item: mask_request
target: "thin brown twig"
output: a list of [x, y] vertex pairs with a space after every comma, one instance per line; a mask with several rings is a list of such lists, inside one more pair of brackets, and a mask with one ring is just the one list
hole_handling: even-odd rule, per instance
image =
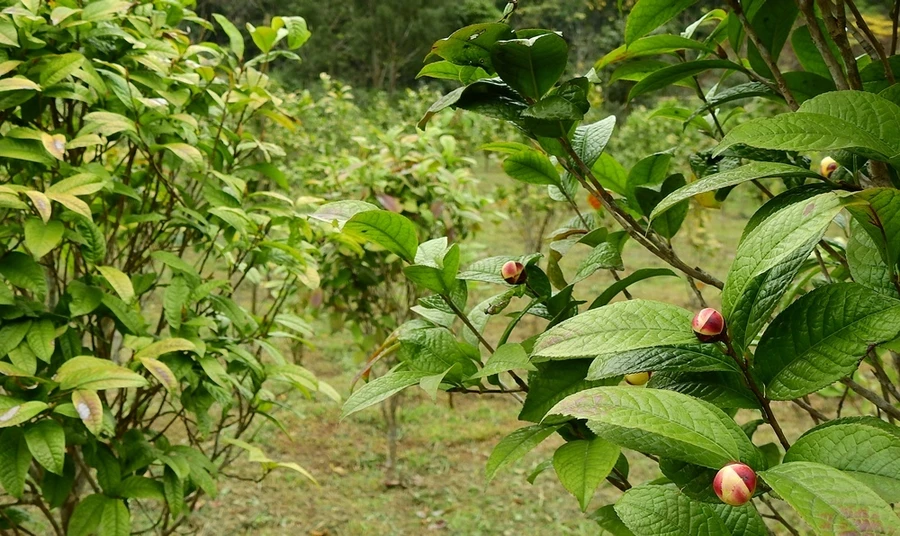
[[881, 411], [888, 415], [892, 416], [897, 419], [900, 419], [900, 410], [899, 410], [887, 401], [874, 392], [859, 384], [848, 377], [841, 380], [845, 385], [877, 407]]
[[796, 0], [798, 7], [804, 18], [811, 37], [816, 47], [822, 56], [838, 90], [845, 90], [850, 89], [842, 67], [832, 52], [827, 40], [818, 23], [813, 4], [813, 0]]
[[853, 0], [846, 0], [847, 5], [856, 20], [856, 25], [868, 40], [875, 53], [873, 60], [880, 61], [885, 71], [885, 76], [892, 86], [896, 81], [887, 56], [883, 47], [880, 41], [871, 29], [863, 16], [858, 9]]
[[758, 35], [748, 20], [739, 0], [728, 0], [733, 11], [740, 21], [748, 37], [758, 50], [761, 58], [771, 72], [776, 81], [779, 90], [789, 106], [793, 110], [799, 109], [799, 104], [788, 86], [786, 81], [776, 62], [768, 49], [762, 42]]

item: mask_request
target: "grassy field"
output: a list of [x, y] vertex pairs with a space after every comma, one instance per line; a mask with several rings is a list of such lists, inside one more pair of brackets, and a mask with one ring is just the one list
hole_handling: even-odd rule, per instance
[[[538, 477], [532, 486], [525, 477], [563, 441], [554, 436], [486, 487], [484, 481], [484, 465], [493, 447], [502, 437], [522, 425], [516, 419], [519, 404], [509, 397], [456, 395], [452, 401], [443, 392], [434, 404], [420, 389], [404, 395], [400, 412], [399, 469], [401, 486], [386, 487], [383, 467], [386, 449], [384, 418], [376, 407], [339, 422], [340, 408], [331, 401], [287, 400], [297, 412], [283, 418], [291, 438], [273, 429], [265, 430], [262, 443], [273, 459], [296, 461], [312, 472], [320, 483], [319, 488], [292, 472], [277, 472], [261, 483], [232, 480], [223, 483], [219, 497], [202, 504], [196, 522], [201, 534], [313, 535], [318, 536], [445, 534], [474, 535], [567, 534], [597, 534], [597, 527], [580, 512], [576, 501], [562, 488], [550, 470]], [[676, 248], [687, 261], [700, 264], [724, 280], [754, 192], [736, 192], [747, 200], [707, 214], [706, 229], [713, 231], [719, 246], [696, 248], [690, 240], [706, 240], [695, 231], [676, 241]], [[304, 364], [346, 396], [351, 379], [360, 365], [350, 357], [345, 336], [337, 334], [317, 340], [315, 353], [304, 359]], [[699, 306], [684, 279], [658, 278], [633, 287], [634, 296], [671, 302], [693, 309]], [[506, 222], [484, 232], [469, 252], [489, 251], [493, 254], [521, 254], [515, 222]], [[630, 269], [663, 264], [632, 242], [626, 249], [626, 267]], [[580, 284], [579, 297], [589, 300], [612, 281], [610, 275], [600, 273]], [[657, 476], [656, 469], [639, 456], [630, 456], [634, 482]], [[598, 490], [590, 509], [613, 502], [621, 493], [607, 483]], [[254, 465], [243, 462], [229, 470], [247, 479], [259, 475]], [[790, 428], [795, 419], [808, 419], [791, 408], [778, 405]], [[516, 332], [522, 339], [541, 326], [536, 320]], [[581, 254], [565, 259], [564, 268], [571, 274]], [[469, 302], [474, 303], [488, 289], [475, 287]], [[703, 289], [709, 302], [718, 303], [718, 291]]]

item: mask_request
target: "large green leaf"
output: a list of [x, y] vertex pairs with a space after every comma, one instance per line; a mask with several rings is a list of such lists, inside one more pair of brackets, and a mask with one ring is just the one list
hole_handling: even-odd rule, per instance
[[841, 470], [868, 485], [886, 501], [892, 503], [900, 502], [900, 429], [874, 417], [854, 417], [835, 420], [819, 426], [807, 432], [797, 440], [785, 454], [784, 462], [808, 461], [827, 465]]
[[97, 536], [129, 536], [131, 533], [131, 522], [130, 513], [123, 500], [119, 499], [107, 498], [104, 503], [100, 518]]
[[[637, 203], [643, 214], [648, 215], [652, 213], [657, 205], [666, 197], [686, 185], [686, 180], [682, 174], [674, 174], [667, 177], [661, 184], [648, 186], [638, 186], [634, 192]], [[688, 200], [683, 200], [672, 207], [666, 213], [652, 221], [651, 228], [665, 238], [670, 239], [675, 236], [683, 223], [688, 213], [690, 205]]]
[[724, 315], [729, 319], [735, 305], [757, 276], [779, 265], [804, 250], [811, 251], [815, 244], [824, 234], [833, 219], [840, 211], [842, 207], [841, 199], [833, 193], [823, 193], [804, 202], [793, 204], [773, 214], [742, 239], [738, 247], [722, 296]]
[[712, 507], [723, 521], [725, 525], [733, 536], [768, 536], [770, 533], [766, 525], [764, 520], [752, 502], [743, 506], [737, 507], [724, 504], [716, 504]]
[[97, 530], [103, 513], [105, 504], [109, 499], [103, 495], [99, 494], [94, 494], [86, 497], [77, 503], [69, 521], [67, 536], [88, 536]]
[[603, 58], [597, 61], [594, 67], [598, 71], [609, 64], [638, 57], [671, 53], [682, 50], [699, 50], [711, 53], [715, 51], [704, 43], [676, 35], [663, 34], [644, 37], [628, 44], [627, 48], [623, 45], [606, 54]]
[[4, 396], [0, 396], [0, 427], [12, 427], [27, 421], [46, 410], [49, 406], [45, 403], [40, 401], [30, 401], [24, 402], [20, 400]]
[[615, 510], [621, 519], [634, 534], [642, 536], [680, 536], [711, 535], [724, 536], [731, 534], [728, 529], [711, 504], [696, 501], [683, 494], [673, 484], [663, 485], [646, 484], [628, 490], [615, 505]]
[[690, 344], [657, 346], [601, 355], [597, 356], [591, 364], [587, 378], [591, 380], [642, 372], [672, 371], [695, 372], [727, 371], [738, 372], [738, 367], [732, 358], [726, 355], [715, 345], [694, 343]]
[[753, 162], [741, 167], [706, 176], [679, 189], [669, 195], [659, 203], [650, 215], [650, 220], [655, 218], [680, 202], [699, 194], [733, 186], [749, 181], [774, 177], [820, 177], [817, 173], [796, 166], [773, 162]]
[[696, 0], [639, 0], [634, 6], [626, 21], [625, 34], [625, 43], [629, 45], [661, 26], [698, 1]]
[[838, 283], [821, 287], [800, 298], [775, 318], [761, 339], [756, 354], [755, 368], [760, 378], [767, 387], [767, 397], [777, 400], [790, 400], [816, 391], [853, 372], [869, 346], [895, 338], [900, 332], [900, 300], [892, 299], [855, 283]]
[[553, 457], [553, 466], [560, 481], [566, 489], [578, 499], [582, 512], [586, 510], [597, 488], [611, 471], [615, 465], [620, 453], [620, 448], [599, 438], [570, 441], [557, 449]]
[[746, 443], [750, 442], [734, 421], [715, 406], [680, 393], [650, 389], [637, 389], [625, 386], [591, 388], [569, 396], [549, 411], [550, 415], [563, 415], [588, 420], [588, 424], [599, 437], [627, 448], [676, 459], [711, 468], [719, 468], [730, 461], [741, 459], [741, 449], [737, 443], [741, 436]]
[[538, 422], [557, 422], [553, 417], [547, 416], [547, 412], [560, 401], [570, 395], [589, 388], [615, 384], [620, 380], [616, 377], [604, 380], [590, 381], [585, 379], [590, 363], [590, 359], [575, 359], [557, 362], [540, 363], [535, 365], [537, 370], [529, 373], [528, 380], [529, 390], [526, 396], [524, 404], [518, 418], [523, 421]]
[[45, 419], [25, 427], [25, 440], [30, 451], [35, 460], [48, 470], [62, 476], [66, 452], [65, 431], [56, 421]]
[[412, 263], [418, 246], [418, 241], [414, 224], [404, 217], [393, 212], [382, 210], [374, 210], [356, 213], [343, 225], [343, 232], [363, 242], [373, 242], [402, 258], [406, 261]]
[[491, 61], [500, 78], [520, 94], [533, 99], [540, 99], [553, 87], [566, 69], [568, 56], [568, 45], [560, 35], [551, 32], [524, 39], [513, 39], [496, 42], [491, 51]]
[[789, 462], [760, 473], [761, 478], [809, 524], [817, 535], [851, 534], [886, 535], [900, 534], [900, 520], [888, 504], [869, 488], [861, 485], [857, 480], [841, 471], [825, 465], [808, 462]]
[[851, 231], [846, 248], [846, 256], [851, 275], [854, 281], [887, 296], [898, 297], [898, 291], [894, 284], [893, 270], [885, 261], [881, 251], [873, 238], [866, 232], [861, 223], [854, 219], [849, 226]]
[[852, 202], [848, 203], [848, 210], [875, 242], [885, 262], [891, 267], [895, 266], [900, 258], [900, 191], [890, 188], [879, 188], [865, 190], [854, 195]]
[[616, 122], [616, 116], [612, 115], [602, 120], [577, 127], [571, 143], [575, 152], [587, 167], [591, 167], [595, 164], [602, 154], [612, 135]]
[[894, 156], [900, 154], [900, 106], [878, 95], [872, 93], [859, 91], [840, 91], [827, 93], [806, 101], [800, 106], [800, 112], [826, 115], [847, 122], [862, 131], [870, 133], [877, 139], [883, 142], [891, 148], [892, 153], [887, 156]]
[[710, 403], [720, 408], [727, 409], [739, 408], [758, 409], [759, 403], [753, 394], [746, 385], [741, 375], [733, 372], [718, 371], [712, 372], [679, 372], [662, 371], [652, 376], [647, 386], [656, 389], [663, 389], [685, 394]]
[[473, 356], [467, 349], [475, 350], [466, 344], [460, 344], [448, 329], [441, 327], [431, 327], [427, 328], [410, 330], [399, 335], [400, 342], [399, 359], [411, 369], [436, 374], [442, 373], [457, 364], [457, 369], [448, 375], [448, 380], [455, 381], [463, 377], [467, 377], [477, 372], [473, 358], [481, 359], [478, 355]]
[[55, 379], [63, 390], [77, 389], [94, 390], [101, 390], [117, 388], [143, 387], [147, 385], [147, 380], [142, 376], [110, 361], [89, 356], [80, 356], [69, 360], [62, 364], [58, 370]]
[[7, 494], [17, 497], [21, 497], [24, 491], [25, 480], [32, 460], [31, 454], [26, 443], [22, 429], [16, 427], [0, 430], [0, 482]]
[[515, 40], [515, 34], [510, 26], [500, 23], [482, 23], [468, 26], [456, 31], [448, 37], [438, 41], [432, 46], [431, 54], [442, 58], [456, 64], [482, 67], [487, 71], [492, 72], [491, 52], [494, 45], [501, 40]]
[[692, 76], [696, 76], [709, 70], [720, 69], [739, 71], [746, 71], [742, 66], [727, 60], [717, 59], [699, 60], [675, 64], [658, 70], [641, 79], [629, 92], [628, 99], [630, 100], [647, 93], [661, 89]]
[[453, 80], [464, 84], [468, 84], [476, 80], [491, 76], [481, 67], [465, 65], [458, 65], [448, 61], [444, 60], [426, 64], [419, 72], [416, 76], [417, 79], [423, 77], [429, 77], [439, 79]]
[[380, 402], [408, 387], [418, 384], [420, 380], [434, 374], [430, 372], [414, 371], [394, 371], [368, 382], [352, 394], [343, 405], [341, 419]]
[[0, 259], [0, 275], [3, 275], [13, 286], [33, 292], [41, 296], [45, 295], [48, 289], [44, 269], [30, 256], [20, 252], [9, 252]]
[[560, 186], [560, 177], [556, 168], [546, 155], [530, 148], [508, 157], [503, 163], [503, 169], [509, 176], [524, 183]]
[[51, 220], [45, 223], [38, 219], [28, 219], [24, 226], [25, 245], [36, 259], [40, 259], [60, 244], [62, 239], [65, 228], [63, 224], [56, 220]]
[[493, 375], [512, 370], [524, 370], [533, 371], [538, 369], [529, 361], [527, 353], [520, 343], [507, 343], [497, 348], [495, 352], [490, 356], [482, 369], [471, 378], [479, 378]]
[[490, 483], [498, 471], [518, 460], [524, 456], [556, 431], [562, 425], [544, 425], [538, 424], [518, 429], [502, 439], [494, 448], [486, 464], [486, 481]]
[[630, 300], [587, 311], [552, 328], [539, 337], [532, 353], [533, 361], [542, 361], [586, 357], [650, 347], [693, 343], [697, 340], [690, 326], [693, 316], [691, 312], [669, 304], [645, 300]]

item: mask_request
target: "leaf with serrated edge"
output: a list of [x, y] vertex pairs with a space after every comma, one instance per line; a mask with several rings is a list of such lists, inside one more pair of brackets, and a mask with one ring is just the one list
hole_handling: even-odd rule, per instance
[[900, 521], [889, 505], [873, 491], [841, 471], [825, 465], [808, 462], [789, 462], [759, 473], [760, 477], [808, 523], [818, 535], [846, 534], [891, 535], [900, 534]]
[[561, 427], [561, 424], [552, 426], [542, 425], [533, 425], [518, 429], [502, 439], [493, 450], [486, 465], [486, 482], [490, 482], [500, 470], [521, 458]]
[[598, 438], [587, 440], [578, 440], [569, 442], [557, 449], [553, 457], [553, 466], [562, 485], [578, 499], [582, 512], [586, 510], [597, 488], [611, 471], [618, 459], [620, 451], [619, 447]]
[[662, 485], [645, 484], [628, 490], [615, 505], [615, 511], [628, 528], [637, 535], [644, 536], [701, 535], [725, 535], [730, 534], [722, 519], [716, 515], [713, 505], [693, 500], [682, 493], [672, 484]]

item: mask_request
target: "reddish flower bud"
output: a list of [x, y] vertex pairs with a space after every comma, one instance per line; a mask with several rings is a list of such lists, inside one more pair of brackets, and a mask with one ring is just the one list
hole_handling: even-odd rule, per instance
[[750, 501], [756, 489], [757, 479], [755, 472], [747, 465], [740, 463], [730, 463], [719, 470], [713, 481], [713, 488], [716, 494], [723, 503], [733, 506], [741, 506]]
[[647, 383], [651, 376], [652, 372], [639, 372], [625, 375], [624, 380], [630, 385], [637, 386], [641, 386]]
[[713, 342], [721, 339], [725, 331], [725, 321], [721, 313], [714, 309], [710, 308], [706, 308], [697, 313], [693, 319], [692, 324], [692, 328], [699, 340], [703, 342]]
[[602, 207], [602, 202], [597, 197], [592, 194], [588, 194], [587, 199], [590, 206], [595, 210], [600, 210]]
[[827, 178], [840, 166], [833, 158], [825, 156], [820, 162], [820, 174]]
[[508, 261], [501, 267], [501, 277], [508, 283], [512, 285], [520, 285], [524, 283], [526, 279], [526, 274], [524, 265], [522, 263], [515, 261]]

